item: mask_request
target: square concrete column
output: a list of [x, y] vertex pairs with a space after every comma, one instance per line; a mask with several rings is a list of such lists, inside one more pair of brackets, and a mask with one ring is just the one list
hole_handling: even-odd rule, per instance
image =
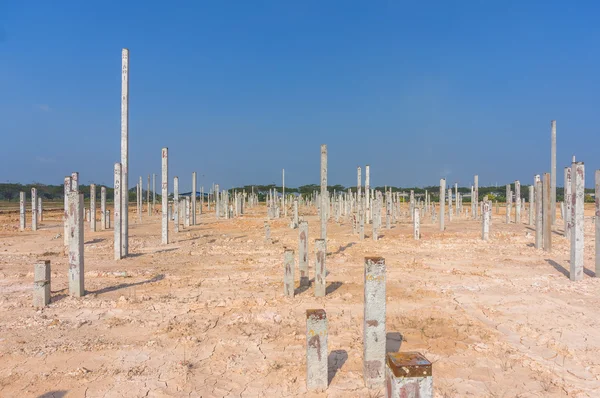
[[196, 225], [196, 220], [197, 202], [196, 198], [197, 184], [197, 177], [196, 172], [192, 172], [192, 186], [191, 207], [191, 219], [190, 221], [191, 225]]
[[363, 376], [365, 384], [368, 388], [378, 388], [383, 386], [385, 374], [386, 334], [386, 270], [384, 258], [378, 257], [365, 257], [364, 272], [364, 302], [363, 347]]
[[453, 214], [452, 195], [452, 188], [448, 188], [448, 212], [449, 218], [448, 216], [449, 222], [452, 222], [453, 218]]
[[386, 369], [386, 385], [387, 393], [386, 397], [393, 398], [434, 398], [433, 388], [432, 365], [422, 354], [415, 352], [397, 352], [387, 354]]
[[551, 252], [552, 246], [552, 220], [551, 185], [551, 177], [549, 173], [545, 173], [543, 181], [543, 245], [544, 251]]
[[594, 214], [595, 224], [595, 276], [600, 278], [600, 170], [595, 170], [595, 210]]
[[415, 240], [420, 240], [420, 208], [416, 208], [412, 211], [414, 212], [413, 219], [413, 235]]
[[521, 206], [520, 187], [520, 183], [517, 179], [517, 181], [515, 181], [515, 224], [519, 224], [521, 220]]
[[147, 185], [146, 200], [148, 216], [151, 216], [151, 212], [150, 193], [150, 188], [151, 190], [150, 183], [150, 175], [148, 175], [147, 180]]
[[491, 211], [490, 204], [488, 201], [484, 201], [483, 205], [482, 220], [482, 240], [487, 241], [489, 240], [489, 232], [491, 215]]
[[156, 204], [156, 174], [153, 173], [152, 177], [153, 179], [153, 193], [152, 208], [152, 212], [154, 211]]
[[510, 184], [506, 184], [506, 223], [509, 224], [510, 222], [511, 215], [512, 209], [512, 195], [511, 188]]
[[556, 218], [556, 147], [556, 121], [552, 119], [551, 124], [551, 153], [550, 188], [549, 186], [550, 195], [549, 202], [550, 200], [551, 221], [551, 225], [554, 225]]
[[26, 227], [26, 193], [24, 192], [20, 192], [20, 231], [24, 231]]
[[42, 308], [50, 303], [51, 293], [51, 266], [50, 260], [38, 261], [34, 266], [34, 281], [33, 302], [33, 306], [37, 308]]
[[129, 104], [129, 50], [123, 47], [122, 54], [121, 109], [121, 197], [121, 208], [119, 213], [121, 217], [121, 243], [122, 247], [121, 251], [122, 257], [128, 256], [128, 213], [129, 195], [128, 172], [129, 141], [128, 137], [129, 129], [129, 114], [128, 110]]
[[321, 176], [320, 180], [321, 188], [320, 195], [321, 193], [321, 212], [320, 216], [321, 222], [321, 238], [326, 240], [327, 234], [327, 221], [328, 217], [327, 212], [328, 205], [327, 196], [327, 145], [323, 144], [321, 146]]
[[63, 231], [64, 245], [68, 247], [68, 235], [69, 237], [68, 228], [68, 196], [71, 190], [72, 180], [70, 176], [64, 177], [64, 204], [63, 221], [64, 233]]
[[114, 259], [119, 260], [123, 257], [122, 252], [122, 246], [121, 242], [122, 234], [121, 230], [122, 226], [121, 222], [122, 220], [120, 213], [122, 209], [121, 202], [122, 198], [121, 189], [121, 183], [122, 171], [120, 163], [114, 163], [114, 208], [113, 212], [114, 220]]
[[140, 175], [138, 184], [139, 188], [138, 203], [138, 218], [139, 222], [142, 222], [143, 206], [143, 181], [141, 176]]
[[95, 232], [96, 230], [96, 185], [91, 183], [90, 188], [90, 231]]
[[570, 167], [565, 167], [564, 172], [564, 202], [565, 206], [564, 219], [564, 233], [565, 237], [570, 240], [571, 236], [571, 226], [572, 204], [572, 171]]
[[287, 249], [284, 253], [284, 295], [290, 297], [294, 297], [295, 293], [294, 262], [294, 250]]
[[326, 294], [326, 240], [322, 239], [315, 239], [315, 252], [316, 256], [315, 269], [315, 297], [324, 297]]
[[298, 200], [296, 197], [293, 202], [293, 229], [298, 228], [299, 221], [298, 212]]
[[361, 170], [361, 166], [357, 167], [357, 192], [358, 196], [361, 196], [362, 192], [362, 181]]
[[179, 188], [179, 181], [177, 175], [174, 179], [173, 191], [174, 193], [173, 200], [173, 204], [174, 226], [174, 232], [178, 233], [179, 231], [179, 212], [181, 205], [180, 207]]
[[535, 249], [543, 249], [543, 184], [539, 175], [536, 175], [534, 179], [535, 185], [535, 233]]
[[302, 221], [299, 225], [299, 262], [300, 282], [300, 286], [310, 286], [309, 276], [308, 253], [308, 222]]
[[366, 198], [362, 198], [357, 199], [360, 201], [358, 214], [359, 220], [359, 238], [361, 241], [364, 240], [365, 226], [365, 220], [366, 216], [365, 211], [364, 209], [366, 205], [365, 200], [366, 202]]
[[328, 324], [325, 310], [321, 309], [310, 309], [306, 311], [306, 369], [306, 386], [308, 391], [323, 391], [327, 389], [328, 385]]
[[529, 225], [532, 226], [534, 225], [533, 221], [534, 217], [533, 218], [534, 212], [534, 186], [530, 185], [528, 188], [529, 192]]
[[38, 197], [37, 204], [37, 208], [38, 222], [40, 222], [40, 224], [43, 220], [43, 204], [42, 197]]
[[584, 190], [585, 186], [585, 170], [583, 162], [573, 162], [571, 171], [572, 183], [571, 193], [572, 199], [571, 220], [572, 224], [570, 254], [570, 279], [573, 281], [578, 281], [583, 279], [584, 260], [584, 208], [585, 194]]
[[102, 186], [101, 189], [101, 230], [105, 230], [107, 228], [106, 221], [106, 187]]
[[474, 203], [472, 216], [473, 220], [478, 218], [478, 211], [479, 195], [478, 186], [479, 188], [478, 179], [478, 175], [474, 175], [474, 200], [473, 205]]
[[162, 217], [161, 236], [161, 240], [162, 244], [169, 244], [168, 235], [168, 148], [162, 148], [161, 154], [162, 160], [162, 188], [161, 192], [162, 198]]
[[439, 212], [440, 213], [439, 222], [440, 231], [444, 232], [445, 228], [444, 222], [445, 212], [445, 192], [446, 180], [444, 179], [440, 179], [440, 192], [439, 203], [440, 207]]
[[191, 203], [191, 198], [188, 196], [186, 196], [184, 202], [184, 224], [185, 228], [190, 227], [191, 223], [190, 211]]
[[37, 191], [36, 187], [31, 189], [31, 193], [32, 199], [31, 197], [32, 209], [32, 231], [36, 231], [37, 229]]
[[85, 294], [84, 287], [84, 236], [83, 215], [84, 202], [83, 195], [76, 191], [69, 192], [69, 270], [68, 274], [69, 284], [69, 295], [76, 297], [80, 297]]

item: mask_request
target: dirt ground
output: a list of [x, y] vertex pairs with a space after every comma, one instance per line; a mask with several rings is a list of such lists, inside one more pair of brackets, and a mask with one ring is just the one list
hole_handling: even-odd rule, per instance
[[[272, 243], [264, 243], [265, 206], [259, 206], [236, 220], [216, 220], [213, 213], [199, 216], [199, 224], [175, 234], [170, 223], [170, 245], [160, 245], [160, 215], [144, 215], [141, 223], [130, 213], [130, 256], [120, 261], [113, 261], [113, 231], [85, 232], [85, 298], [69, 298], [67, 287], [67, 262], [63, 247], [61, 212], [47, 212], [38, 232], [18, 232], [18, 213], [0, 214], [0, 397], [24, 397], [382, 397], [385, 390], [369, 391], [363, 387], [362, 367], [363, 269], [365, 256], [384, 256], [387, 267], [387, 350], [419, 351], [432, 361], [436, 397], [600, 397], [600, 311], [600, 279], [593, 278], [594, 250], [593, 207], [586, 207], [585, 278], [580, 282], [569, 281], [569, 244], [562, 234], [562, 221], [558, 218], [551, 254], [533, 248], [534, 230], [526, 224], [505, 224], [503, 210], [493, 216], [489, 243], [481, 241], [481, 222], [460, 218], [448, 223], [444, 233], [425, 215], [419, 242], [412, 239], [412, 223], [403, 217], [376, 242], [370, 239], [372, 228], [366, 228], [367, 239], [360, 242], [348, 220], [328, 223], [327, 297], [315, 299], [312, 288], [289, 298], [283, 296], [283, 248], [298, 249], [298, 230], [290, 229], [288, 218], [271, 221]], [[305, 310], [324, 307], [329, 320], [329, 387], [326, 393], [307, 393], [305, 386]], [[32, 307], [33, 265], [39, 258], [52, 260], [52, 303], [40, 311]], [[318, 238], [319, 224], [314, 209], [301, 207], [300, 214], [308, 221], [311, 276], [314, 268], [314, 238]]]

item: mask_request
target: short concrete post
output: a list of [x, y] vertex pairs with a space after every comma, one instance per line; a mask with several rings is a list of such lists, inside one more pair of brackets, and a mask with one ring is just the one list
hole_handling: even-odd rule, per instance
[[585, 194], [584, 190], [585, 186], [585, 171], [583, 162], [573, 162], [571, 171], [572, 183], [571, 193], [572, 199], [572, 213], [571, 218], [572, 226], [570, 252], [570, 279], [573, 281], [578, 281], [583, 279], [584, 260], [584, 208]]
[[290, 297], [294, 297], [295, 291], [294, 292], [295, 287], [294, 270], [294, 250], [287, 249], [284, 253], [284, 295]]
[[115, 163], [114, 166], [114, 234], [114, 259], [119, 261], [122, 257], [122, 247], [121, 240], [122, 236], [121, 227], [122, 226], [120, 212], [122, 208], [121, 203], [122, 198], [121, 189], [121, 178], [122, 174], [121, 163]]
[[106, 212], [106, 217], [107, 229], [110, 229], [111, 227], [111, 226], [110, 219], [111, 221], [110, 214], [111, 213], [108, 209]]
[[68, 274], [69, 284], [69, 295], [76, 297], [80, 297], [85, 294], [84, 287], [84, 238], [83, 215], [83, 210], [84, 204], [83, 195], [76, 191], [69, 192], [69, 230], [70, 234], [69, 239], [69, 270]]
[[533, 208], [534, 200], [534, 187], [535, 186], [531, 185], [528, 187], [529, 193], [529, 225], [532, 226], [534, 225], [533, 220], [533, 216], [534, 212]]
[[386, 383], [387, 393], [386, 397], [393, 398], [433, 398], [434, 394], [433, 389], [432, 364], [421, 354], [417, 352], [396, 352], [387, 354], [386, 369]]
[[517, 181], [515, 181], [515, 224], [519, 224], [521, 220], [521, 204], [520, 183], [517, 179]]
[[306, 382], [307, 390], [312, 391], [323, 391], [327, 389], [328, 385], [328, 324], [325, 310], [321, 309], [310, 309], [306, 311], [306, 363], [307, 367], [306, 376]]
[[33, 306], [37, 308], [42, 308], [50, 303], [51, 293], [51, 264], [50, 260], [38, 261], [34, 266], [34, 283], [33, 302]]
[[365, 385], [369, 388], [377, 388], [382, 386], [384, 382], [385, 372], [386, 338], [386, 270], [384, 258], [378, 257], [366, 257], [364, 267], [364, 313], [363, 336], [363, 374]]
[[101, 189], [101, 230], [103, 230], [107, 229], [107, 225], [106, 220], [107, 222], [106, 213], [106, 187], [102, 186]]
[[31, 193], [32, 199], [31, 197], [32, 209], [32, 231], [36, 231], [37, 229], [37, 191], [36, 187], [31, 189]]
[[326, 240], [322, 239], [315, 239], [315, 252], [316, 256], [315, 269], [315, 297], [324, 297], [326, 293]]
[[299, 262], [300, 282], [300, 286], [310, 286], [309, 276], [308, 255], [308, 221], [302, 221], [299, 225]]
[[268, 222], [266, 221], [264, 222], [265, 238], [265, 243], [271, 243], [271, 235], [270, 226]]
[[595, 223], [595, 276], [600, 278], [600, 170], [596, 170], [595, 173]]
[[420, 240], [420, 209], [416, 208], [412, 211], [414, 211], [413, 220], [413, 231], [414, 239], [416, 240]]
[[552, 246], [552, 220], [551, 187], [551, 177], [549, 173], [545, 173], [543, 181], [543, 225], [543, 245], [544, 251], [551, 252]]
[[564, 219], [564, 234], [567, 239], [571, 240], [571, 231], [572, 223], [571, 225], [572, 207], [572, 171], [570, 167], [565, 167], [564, 172], [564, 202], [565, 206]]
[[293, 229], [298, 228], [299, 223], [298, 208], [298, 200], [296, 197], [293, 202]]
[[323, 144], [321, 146], [321, 198], [321, 212], [320, 216], [321, 220], [321, 239], [327, 239], [327, 218], [328, 220], [327, 211], [328, 206], [327, 195], [327, 145]]
[[491, 213], [490, 204], [488, 201], [484, 201], [483, 205], [482, 220], [482, 240], [487, 241], [489, 240], [489, 232]]
[[439, 223], [440, 231], [444, 232], [445, 228], [444, 222], [445, 212], [445, 192], [446, 180], [444, 179], [440, 179], [440, 194], [439, 203], [440, 207], [439, 212]]
[[95, 232], [96, 230], [96, 185], [91, 183], [90, 188], [90, 231]]
[[536, 175], [534, 179], [535, 185], [535, 226], [535, 233], [536, 231], [535, 240], [535, 249], [543, 249], [543, 184], [539, 175]]
[[174, 191], [173, 202], [174, 227], [174, 232], [177, 233], [179, 232], [179, 226], [180, 222], [179, 217], [180, 204], [179, 191], [179, 181], [177, 176], [175, 176], [174, 178], [173, 193]]
[[169, 244], [168, 235], [168, 148], [162, 148], [161, 156], [162, 158], [162, 193], [161, 191], [162, 199], [162, 217], [161, 236], [161, 240], [162, 244]]
[[26, 227], [26, 193], [24, 192], [20, 192], [20, 231], [24, 231]]

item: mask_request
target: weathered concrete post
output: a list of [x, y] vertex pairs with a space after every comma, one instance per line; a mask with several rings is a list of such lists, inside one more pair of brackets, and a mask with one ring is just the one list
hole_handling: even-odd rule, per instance
[[192, 186], [191, 207], [191, 225], [196, 225], [196, 214], [197, 208], [196, 204], [197, 200], [196, 201], [197, 189], [197, 176], [196, 172], [192, 172]]
[[473, 203], [473, 209], [472, 218], [477, 220], [478, 216], [478, 206], [479, 202], [478, 179], [478, 175], [474, 175], [474, 191], [475, 199]]
[[439, 221], [440, 231], [444, 232], [445, 228], [444, 222], [445, 212], [445, 192], [446, 180], [444, 179], [440, 179], [440, 190], [439, 207], [440, 205], [439, 214]]
[[38, 197], [37, 208], [38, 221], [41, 222], [43, 221], [43, 204], [42, 197]]
[[307, 367], [306, 376], [307, 391], [323, 391], [327, 389], [328, 385], [328, 324], [325, 310], [321, 309], [310, 309], [306, 311], [306, 363]]
[[90, 231], [95, 232], [96, 230], [96, 185], [91, 183], [90, 188]]
[[543, 184], [541, 180], [539, 175], [536, 175], [534, 179], [535, 185], [535, 215], [536, 213], [535, 223], [536, 227], [535, 228], [536, 235], [535, 236], [535, 248], [539, 249], [543, 248]]
[[420, 210], [418, 207], [413, 210], [414, 213], [413, 218], [413, 231], [414, 239], [416, 240], [420, 240]]
[[321, 201], [321, 239], [326, 240], [327, 236], [327, 210], [328, 206], [327, 195], [327, 145], [322, 143], [321, 148]]
[[361, 241], [364, 240], [365, 224], [365, 219], [366, 215], [364, 210], [366, 197], [365, 199], [361, 197], [359, 200], [359, 205], [358, 203], [359, 209], [358, 213], [359, 221], [359, 238]]
[[140, 176], [138, 186], [139, 184], [139, 194], [138, 198], [139, 203], [138, 212], [138, 218], [139, 222], [142, 222], [143, 206], [143, 183], [142, 176]]
[[549, 190], [550, 190], [550, 197], [551, 225], [554, 225], [556, 218], [556, 144], [556, 121], [552, 119], [551, 124], [551, 167], [550, 174], [551, 178]]
[[361, 168], [359, 165], [357, 168], [357, 193], [359, 197], [361, 196], [362, 192], [362, 181]]
[[34, 266], [34, 283], [33, 306], [37, 308], [42, 308], [50, 303], [51, 293], [51, 265], [50, 260], [38, 261]]
[[565, 206], [564, 223], [564, 231], [565, 237], [570, 240], [571, 238], [571, 231], [572, 201], [572, 171], [570, 167], [565, 167], [564, 172], [564, 202]]
[[520, 183], [517, 179], [517, 181], [515, 181], [515, 224], [519, 224], [521, 220], [521, 206]]
[[69, 237], [68, 228], [68, 197], [70, 190], [71, 192], [72, 178], [68, 176], [64, 178], [64, 203], [63, 222], [64, 232], [63, 230], [64, 245], [68, 247], [68, 235]]
[[24, 231], [26, 227], [26, 193], [24, 192], [20, 192], [20, 231]]
[[489, 232], [491, 213], [490, 204], [488, 201], [484, 201], [483, 205], [482, 222], [482, 240], [487, 241], [489, 240]]
[[299, 225], [299, 262], [300, 282], [300, 286], [310, 286], [309, 276], [308, 255], [308, 221], [302, 221]]
[[510, 221], [512, 209], [512, 195], [511, 188], [510, 184], [507, 184], [506, 187], [506, 223], [510, 225]]
[[122, 208], [121, 203], [122, 198], [121, 189], [121, 182], [122, 172], [120, 163], [114, 163], [114, 208], [113, 212], [114, 218], [114, 259], [119, 261], [122, 257], [122, 246], [121, 242], [122, 234], [121, 230], [122, 226], [122, 220], [120, 212]]
[[69, 282], [69, 295], [76, 297], [80, 297], [85, 294], [84, 287], [84, 238], [83, 215], [84, 201], [83, 194], [79, 194], [79, 191], [72, 191], [69, 194], [69, 268], [68, 276]]
[[392, 398], [434, 398], [433, 388], [432, 365], [424, 356], [417, 352], [396, 352], [387, 354], [386, 371], [386, 377], [387, 397]]
[[298, 228], [299, 223], [298, 208], [298, 200], [296, 197], [293, 202], [293, 229]]
[[370, 221], [372, 215], [370, 210], [372, 195], [371, 197], [370, 180], [370, 165], [366, 165], [365, 168], [365, 189], [366, 201], [365, 206], [366, 210], [366, 221], [367, 225]]
[[534, 212], [533, 208], [534, 204], [534, 187], [535, 186], [531, 185], [528, 187], [529, 193], [529, 225], [532, 226], [534, 225], [533, 220], [533, 216]]
[[[121, 217], [121, 232], [122, 236], [121, 241], [122, 248], [121, 252], [123, 258], [128, 255], [128, 210], [129, 196], [128, 173], [128, 159], [129, 151], [128, 147], [129, 141], [128, 137], [129, 127], [129, 115], [128, 111], [129, 99], [129, 50], [123, 47], [122, 52], [122, 66], [121, 105], [121, 186], [121, 205], [122, 207], [119, 213]], [[115, 208], [115, 214], [117, 213]]]
[[448, 188], [448, 208], [449, 222], [452, 222], [453, 218], [452, 193], [452, 188]]
[[269, 224], [266, 220], [264, 223], [265, 237], [265, 243], [271, 243], [270, 225]]
[[31, 189], [32, 216], [32, 231], [36, 231], [37, 229], [37, 191], [36, 187]]
[[150, 195], [150, 188], [151, 190], [150, 183], [150, 175], [148, 175], [147, 180], [147, 191], [146, 196], [147, 208], [148, 216], [151, 216], [151, 212]]
[[107, 220], [106, 215], [106, 187], [102, 185], [101, 190], [101, 230], [103, 230], [107, 229], [107, 225], [106, 220]]
[[584, 208], [585, 194], [584, 190], [585, 186], [585, 171], [583, 162], [574, 162], [572, 166], [571, 174], [572, 178], [571, 198], [572, 202], [572, 213], [571, 218], [572, 224], [570, 252], [570, 279], [573, 281], [578, 281], [583, 279], [584, 260]]
[[365, 385], [369, 388], [375, 388], [380, 387], [384, 384], [385, 370], [386, 338], [386, 270], [384, 258], [378, 257], [365, 257], [364, 282], [364, 308], [363, 341], [363, 374]]
[[162, 148], [162, 189], [161, 196], [162, 194], [162, 223], [161, 238], [162, 244], [169, 244], [168, 235], [168, 148]]
[[282, 169], [282, 206], [284, 210], [284, 217], [287, 217], [287, 210], [285, 192], [285, 169]]
[[190, 196], [186, 196], [185, 199], [184, 204], [185, 208], [184, 213], [184, 224], [185, 228], [190, 227], [191, 223], [190, 210], [191, 204], [191, 200]]
[[326, 239], [315, 239], [315, 252], [316, 256], [315, 269], [315, 297], [324, 297], [326, 293]]
[[179, 226], [180, 222], [179, 217], [180, 204], [179, 191], [179, 181], [177, 176], [175, 176], [174, 179], [173, 191], [174, 193], [173, 197], [174, 227], [174, 232], [178, 233], [179, 231]]
[[152, 207], [152, 211], [153, 213], [156, 205], [156, 174], [153, 173], [153, 200]]
[[595, 276], [600, 278], [600, 170], [596, 170], [595, 175], [595, 225]]
[[294, 268], [294, 251], [290, 249], [286, 249], [284, 253], [284, 295], [290, 297], [294, 297], [295, 291], [294, 292], [295, 287]]
[[549, 173], [545, 173], [543, 183], [543, 218], [543, 242], [544, 250], [551, 253], [552, 245], [552, 217], [551, 210], [552, 212], [551, 193], [551, 177]]

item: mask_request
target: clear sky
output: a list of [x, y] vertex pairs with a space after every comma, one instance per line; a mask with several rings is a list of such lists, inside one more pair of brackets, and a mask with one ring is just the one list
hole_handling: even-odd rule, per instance
[[182, 189], [190, 190], [192, 170], [198, 172], [199, 186], [219, 182], [223, 188], [248, 184], [281, 183], [281, 169], [286, 168], [286, 185], [319, 184], [320, 143], [327, 143], [329, 152], [329, 184], [356, 185], [356, 167], [371, 164], [371, 185], [417, 186], [438, 185], [440, 177], [467, 186], [478, 173], [480, 185], [503, 184], [516, 180], [530, 185], [534, 174], [550, 171], [550, 120], [558, 120], [558, 186], [562, 186], [563, 167], [569, 165], [573, 154], [586, 163], [586, 186], [592, 187], [594, 170], [600, 168], [600, 3], [579, 1], [186, 1], [46, 1], [0, 0], [0, 181], [61, 184], [64, 176], [79, 170], [82, 183], [112, 184], [113, 163], [120, 160], [120, 90], [121, 48], [130, 48], [130, 186], [154, 172], [160, 184], [161, 147], [170, 147], [170, 179], [178, 174]]

